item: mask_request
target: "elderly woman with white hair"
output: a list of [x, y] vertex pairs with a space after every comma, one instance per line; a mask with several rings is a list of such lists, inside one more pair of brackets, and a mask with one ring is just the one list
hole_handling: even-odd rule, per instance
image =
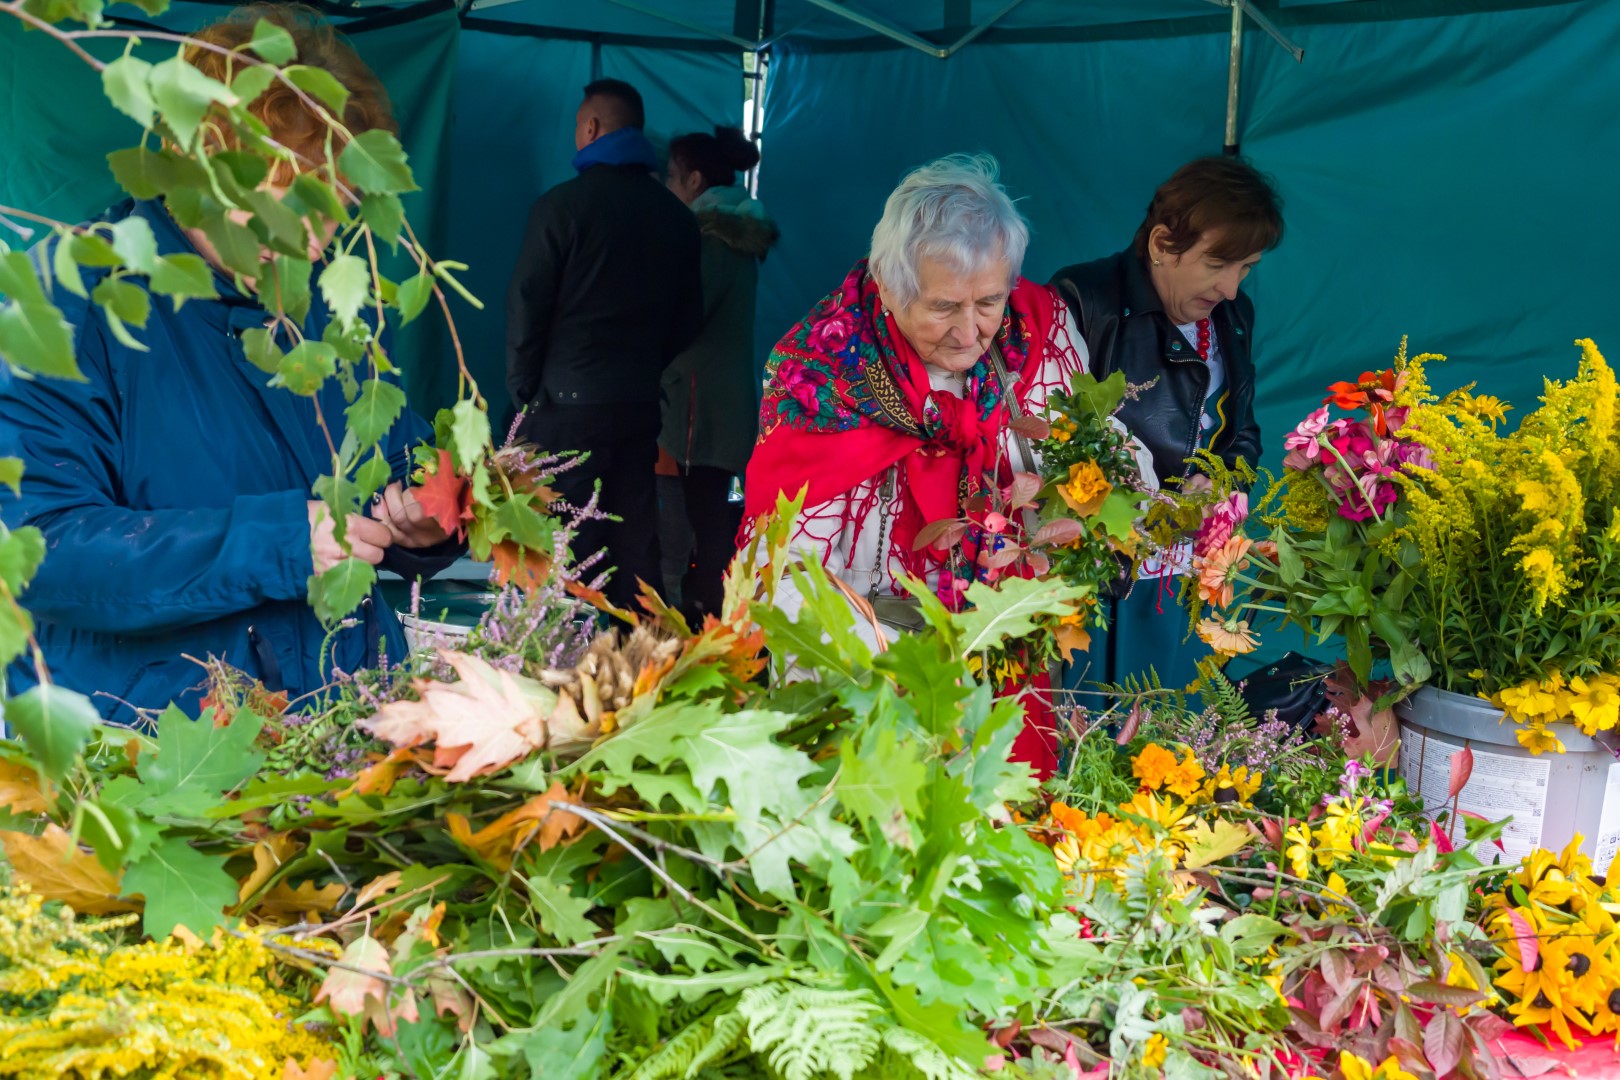
[[[1008, 426], [1016, 410], [1039, 412], [1053, 389], [1066, 389], [1075, 373], [1086, 370], [1087, 352], [1068, 310], [1054, 290], [1020, 277], [1029, 228], [997, 179], [997, 164], [989, 156], [950, 155], [911, 171], [889, 197], [866, 258], [777, 344], [768, 363], [760, 439], [747, 472], [747, 520], [772, 510], [779, 494], [808, 489], [795, 547], [871, 601], [885, 625], [905, 630], [916, 618], [897, 579], [919, 577], [953, 610], [974, 574], [983, 532], [975, 528], [950, 548], [917, 544], [920, 531], [932, 521], [973, 516], [974, 497], [1036, 465]], [[1015, 754], [1045, 776], [1056, 764], [1055, 738], [1032, 722], [1015, 746]]]

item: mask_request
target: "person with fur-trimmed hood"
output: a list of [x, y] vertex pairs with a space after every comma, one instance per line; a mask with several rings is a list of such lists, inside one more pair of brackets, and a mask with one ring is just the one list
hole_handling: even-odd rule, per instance
[[702, 234], [703, 327], [698, 337], [665, 371], [662, 384], [663, 424], [660, 440], [660, 496], [666, 589], [677, 583], [688, 615], [720, 614], [723, 574], [732, 554], [740, 512], [727, 500], [734, 480], [744, 473], [756, 438], [758, 373], [754, 345], [755, 298], [760, 264], [779, 237], [779, 229], [765, 214], [764, 207], [737, 183], [737, 175], [759, 162], [758, 148], [737, 128], [717, 127], [713, 133], [690, 133], [671, 141], [667, 187], [695, 211]]

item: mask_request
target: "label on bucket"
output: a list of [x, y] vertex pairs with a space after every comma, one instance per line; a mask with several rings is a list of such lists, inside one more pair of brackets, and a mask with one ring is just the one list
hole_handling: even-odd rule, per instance
[[1594, 872], [1599, 875], [1605, 875], [1620, 849], [1620, 764], [1611, 764], [1608, 768], [1602, 811], [1594, 848], [1593, 865]]
[[[1475, 854], [1487, 866], [1499, 860], [1505, 865], [1514, 865], [1541, 845], [1550, 771], [1547, 760], [1494, 754], [1473, 745], [1473, 771], [1455, 806], [1456, 810], [1473, 813], [1492, 821], [1513, 817], [1501, 838], [1502, 849], [1490, 841], [1476, 845]], [[1401, 726], [1400, 771], [1414, 795], [1420, 796], [1426, 813], [1432, 818], [1454, 808], [1449, 792], [1452, 756], [1462, 750], [1464, 745], [1432, 736], [1405, 725]], [[1460, 841], [1465, 834], [1461, 820], [1449, 823], [1452, 836]]]

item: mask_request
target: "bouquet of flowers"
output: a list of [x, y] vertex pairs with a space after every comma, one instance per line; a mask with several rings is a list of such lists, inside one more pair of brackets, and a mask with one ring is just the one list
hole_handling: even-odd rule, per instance
[[[1422, 400], [1422, 357], [1408, 359], [1404, 343], [1391, 368], [1331, 385], [1322, 405], [1287, 435], [1283, 477], [1272, 481], [1253, 509], [1241, 485], [1247, 477], [1227, 471], [1212, 455], [1200, 454], [1199, 464], [1212, 478], [1212, 494], [1184, 497], [1199, 517], [1193, 547], [1193, 572], [1183, 589], [1193, 628], [1219, 653], [1230, 656], [1252, 651], [1257, 644], [1247, 612], [1271, 613], [1316, 635], [1318, 642], [1341, 636], [1357, 691], [1370, 689], [1375, 659], [1387, 659], [1402, 692], [1416, 688], [1429, 676], [1429, 665], [1415, 638], [1416, 619], [1405, 603], [1416, 581], [1416, 553], [1405, 541], [1407, 485], [1400, 482], [1430, 464], [1430, 450], [1409, 431], [1410, 412]], [[1262, 540], [1246, 534], [1252, 522], [1269, 527]]]

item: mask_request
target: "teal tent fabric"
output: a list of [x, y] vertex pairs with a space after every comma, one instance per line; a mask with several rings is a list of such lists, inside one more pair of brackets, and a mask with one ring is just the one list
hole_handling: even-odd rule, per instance
[[[97, 74], [55, 42], [37, 32], [25, 32], [15, 19], [0, 18], [0, 185], [0, 203], [71, 223], [89, 218], [123, 196], [106, 166], [105, 155], [140, 138], [135, 124], [105, 103]], [[356, 34], [350, 39], [387, 87], [421, 191], [406, 197], [406, 208], [417, 234], [430, 251], [443, 257], [447, 233], [448, 165], [446, 154], [458, 21], [453, 10], [446, 10]], [[396, 336], [394, 351], [413, 407], [430, 414], [454, 392], [454, 371], [440, 320], [426, 317]], [[174, 29], [194, 29], [219, 16], [224, 8], [185, 3], [165, 18]], [[87, 41], [89, 52], [108, 61], [122, 52], [122, 42]], [[153, 61], [172, 55], [175, 45], [149, 40], [139, 54]], [[384, 271], [397, 274], [405, 269], [405, 255], [385, 256]], [[22, 238], [6, 229], [5, 242], [18, 245]]]
[[574, 119], [584, 85], [596, 77], [617, 77], [633, 83], [645, 98], [648, 134], [662, 147], [674, 135], [739, 121], [744, 95], [740, 53], [686, 52], [469, 31], [461, 36], [452, 142], [450, 234], [448, 252], [470, 266], [464, 280], [484, 306], [479, 312], [457, 301], [454, 310], [468, 364], [494, 418], [510, 414], [504, 378], [505, 295], [532, 202], [547, 189], [574, 176]]
[[[1620, 131], [1607, 119], [1620, 92], [1620, 7], [1572, 2], [1469, 14], [1284, 26], [1307, 53], [1301, 65], [1254, 29], [1245, 47], [1243, 150], [1276, 179], [1287, 202], [1288, 237], [1250, 279], [1258, 315], [1259, 414], [1273, 466], [1288, 427], [1321, 401], [1325, 384], [1387, 363], [1401, 337], [1454, 358], [1434, 374], [1442, 387], [1471, 382], [1531, 408], [1543, 375], [1566, 376], [1575, 370], [1574, 337], [1592, 336], [1620, 355], [1619, 277], [1611, 253], [1620, 229], [1620, 211], [1610, 192], [1620, 161]], [[777, 51], [767, 103], [761, 192], [782, 227], [783, 241], [763, 270], [759, 355], [863, 254], [887, 192], [906, 168], [952, 150], [985, 150], [997, 155], [1034, 228], [1025, 273], [1040, 280], [1062, 265], [1111, 253], [1128, 243], [1156, 184], [1185, 159], [1221, 151], [1228, 37], [1204, 32], [1067, 44], [974, 46], [943, 63], [901, 46], [877, 53], [786, 45]]]

